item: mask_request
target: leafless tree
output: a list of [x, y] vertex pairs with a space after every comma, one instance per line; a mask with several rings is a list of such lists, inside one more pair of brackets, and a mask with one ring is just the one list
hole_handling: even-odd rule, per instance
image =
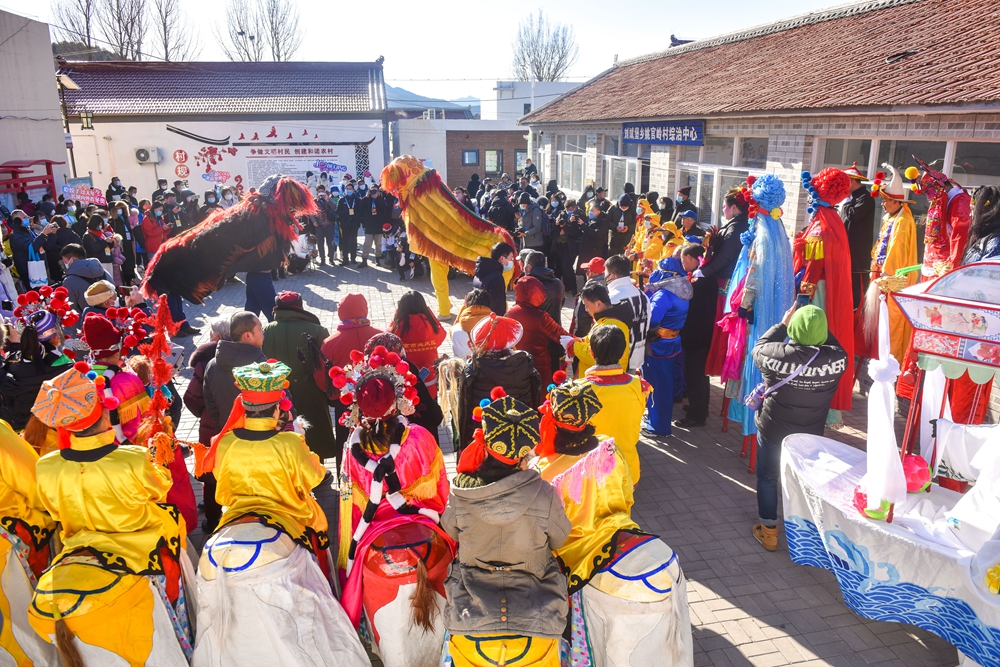
[[79, 42], [85, 45], [86, 49], [92, 49], [96, 47], [94, 41], [96, 26], [95, 14], [97, 9], [98, 0], [54, 0], [51, 7], [55, 22], [55, 29], [69, 42]]
[[98, 0], [95, 16], [100, 33], [108, 48], [122, 60], [141, 60], [144, 54], [142, 49], [148, 27], [148, 21], [146, 0]]
[[265, 29], [258, 2], [249, 0], [229, 0], [226, 13], [225, 33], [217, 36], [227, 57], [234, 61], [263, 61], [267, 46], [265, 35]]
[[150, 10], [151, 28], [151, 40], [154, 53], [167, 61], [178, 61], [193, 60], [200, 54], [201, 48], [196, 36], [193, 32], [188, 18], [180, 7], [179, 0], [151, 0]]
[[557, 81], [562, 79], [578, 57], [578, 49], [572, 27], [566, 24], [550, 23], [540, 8], [537, 18], [531, 15], [519, 25], [518, 31], [513, 43], [514, 58], [513, 69], [515, 77], [521, 81]]
[[258, 0], [260, 14], [262, 18], [265, 31], [265, 36], [273, 61], [290, 61], [303, 42], [299, 22], [299, 14], [296, 5], [290, 0]]

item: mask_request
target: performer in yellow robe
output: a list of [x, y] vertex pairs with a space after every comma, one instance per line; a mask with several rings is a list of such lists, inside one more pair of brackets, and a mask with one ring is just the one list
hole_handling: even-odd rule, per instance
[[261, 664], [324, 664], [332, 654], [344, 667], [362, 667], [369, 662], [357, 634], [331, 590], [332, 560], [328, 553], [327, 518], [311, 492], [324, 480], [326, 470], [298, 432], [280, 430], [278, 418], [293, 407], [284, 390], [290, 369], [285, 363], [271, 361], [235, 368], [232, 373], [241, 392], [220, 435], [215, 438], [208, 458], [217, 481], [216, 500], [226, 509], [215, 532], [207, 541], [198, 566], [198, 641], [191, 663], [193, 667]]
[[15, 664], [20, 667], [51, 664], [55, 658], [53, 647], [30, 628], [27, 612], [37, 580], [49, 563], [50, 549], [49, 545], [55, 524], [37, 499], [35, 471], [38, 455], [29, 443], [20, 438], [7, 422], [0, 420], [0, 537], [0, 606], [0, 614], [5, 621], [0, 632], [0, 663]]
[[63, 547], [51, 567], [41, 576], [29, 610], [29, 622], [45, 641], [56, 642], [65, 663], [74, 664], [68, 657], [74, 654], [85, 665], [107, 664], [108, 651], [134, 665], [187, 665], [192, 643], [182, 569], [191, 569], [184, 548], [183, 521], [174, 507], [164, 504], [171, 480], [167, 471], [152, 464], [147, 448], [117, 442], [108, 411], [117, 408], [117, 399], [103, 396], [105, 379], [80, 361], [72, 369], [43, 384], [32, 412], [43, 424], [57, 429], [62, 448], [41, 458], [37, 465], [37, 486], [40, 505], [61, 525], [60, 537]]
[[[917, 264], [916, 231], [914, 219], [909, 207], [907, 192], [903, 187], [899, 174], [888, 164], [882, 165], [893, 174], [889, 183], [878, 188], [883, 214], [879, 236], [872, 250], [871, 281], [865, 302], [864, 339], [866, 353], [860, 356], [872, 358], [878, 355], [875, 340], [877, 329], [878, 295], [889, 288], [893, 292], [916, 283], [917, 272], [908, 274], [902, 282], [892, 278], [898, 269]], [[890, 353], [902, 365], [912, 332], [912, 327], [895, 302], [889, 299]]]
[[[570, 598], [571, 655], [595, 653], [595, 664], [614, 664], [618, 667], [692, 667], [693, 649], [685, 581], [675, 552], [660, 539], [641, 530], [631, 517], [634, 487], [626, 461], [612, 439], [597, 434], [590, 421], [603, 407], [592, 385], [586, 382], [572, 381], [553, 388], [541, 409], [540, 443], [534, 448], [539, 457], [535, 464], [544, 479], [551, 482], [559, 492], [572, 529], [563, 546], [556, 550], [568, 574]], [[614, 660], [626, 655], [626, 663]]]

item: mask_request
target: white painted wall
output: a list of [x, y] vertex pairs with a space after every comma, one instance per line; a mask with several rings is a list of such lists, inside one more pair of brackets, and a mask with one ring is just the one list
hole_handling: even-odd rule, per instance
[[[79, 176], [86, 176], [92, 171], [94, 187], [106, 189], [113, 176], [119, 176], [125, 186], [136, 185], [141, 197], [148, 197], [156, 188], [158, 178], [166, 178], [170, 184], [179, 178], [187, 181], [187, 187], [199, 195], [217, 184], [232, 187], [258, 187], [265, 176], [279, 172], [302, 179], [307, 168], [318, 176], [323, 169], [316, 161], [333, 163], [339, 168], [326, 168], [338, 183], [344, 171], [358, 177], [354, 144], [334, 146], [331, 142], [372, 142], [369, 146], [369, 170], [377, 181], [384, 164], [382, 122], [375, 120], [323, 120], [270, 122], [231, 120], [185, 122], [182, 117], [171, 121], [169, 126], [202, 138], [229, 142], [217, 146], [170, 131], [164, 121], [112, 122], [94, 118], [94, 130], [82, 130], [79, 121], [71, 124]], [[136, 162], [135, 150], [142, 147], [158, 149], [159, 164]], [[280, 150], [290, 153], [286, 155], [259, 155], [259, 151]], [[306, 146], [289, 145], [306, 142], [326, 145]], [[216, 163], [205, 155], [215, 149]], [[310, 149], [314, 153], [300, 153]]]
[[482, 120], [515, 120], [524, 115], [524, 104], [531, 104], [531, 109], [535, 109], [577, 86], [577, 83], [563, 82], [540, 82], [498, 81], [494, 89], [496, 93], [496, 99], [482, 99], [481, 116]]
[[398, 121], [398, 145], [393, 147], [394, 158], [404, 154], [412, 155], [426, 162], [440, 174], [444, 182], [448, 183], [447, 146], [447, 131], [483, 132], [519, 130], [515, 120], [487, 120], [441, 119], [432, 120], [418, 119], [406, 119]]
[[[0, 78], [4, 90], [0, 118], [0, 163], [15, 160], [49, 159], [68, 163], [53, 166], [57, 188], [64, 182], [63, 174], [70, 174], [66, 148], [48, 25], [10, 12], [0, 10]], [[35, 173], [44, 173], [44, 168], [38, 166]]]

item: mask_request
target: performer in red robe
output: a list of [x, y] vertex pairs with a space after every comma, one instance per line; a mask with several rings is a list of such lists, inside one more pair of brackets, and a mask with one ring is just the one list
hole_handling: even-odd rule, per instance
[[[850, 250], [846, 230], [835, 206], [850, 195], [850, 179], [847, 174], [837, 168], [826, 168], [814, 177], [807, 172], [802, 173], [803, 187], [810, 192], [811, 203], [808, 210], [811, 215], [809, 225], [795, 237], [793, 245], [793, 269], [800, 284], [798, 292], [810, 296], [814, 304], [823, 308], [827, 316], [829, 330], [847, 354], [847, 367], [831, 403], [831, 411], [850, 410], [854, 379], [854, 329]], [[834, 415], [833, 423], [840, 423], [839, 415]]]

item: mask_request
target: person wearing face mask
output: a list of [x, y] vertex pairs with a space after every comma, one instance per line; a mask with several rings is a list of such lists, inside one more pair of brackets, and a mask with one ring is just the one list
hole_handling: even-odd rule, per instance
[[349, 183], [345, 186], [344, 195], [339, 201], [337, 209], [337, 216], [340, 226], [341, 265], [345, 265], [349, 261], [353, 263], [357, 260], [358, 232], [361, 222], [361, 201], [355, 191], [353, 184]]
[[221, 192], [221, 200], [219, 204], [222, 208], [227, 209], [236, 204], [237, 202], [233, 192], [230, 188], [223, 188]]
[[365, 240], [362, 252], [361, 267], [367, 267], [369, 253], [375, 247], [376, 259], [379, 251], [383, 226], [390, 221], [390, 211], [385, 200], [380, 194], [378, 186], [372, 186], [367, 197], [359, 203], [361, 218], [365, 233]]
[[199, 220], [198, 215], [199, 207], [197, 195], [189, 190], [184, 190], [179, 201], [182, 202], [180, 213], [181, 231], [185, 231], [195, 226]]
[[165, 207], [162, 202], [158, 201], [151, 204], [150, 214], [144, 215], [143, 220], [141, 225], [145, 242], [145, 249], [150, 258], [157, 252], [161, 244], [169, 237], [170, 229], [165, 218]]
[[473, 282], [473, 288], [483, 289], [489, 294], [490, 308], [492, 312], [499, 316], [505, 315], [507, 311], [506, 292], [506, 285], [503, 273], [514, 268], [515, 249], [505, 242], [500, 241], [492, 247], [490, 257], [478, 257], [476, 264]]
[[105, 194], [106, 200], [110, 206], [115, 202], [123, 200], [127, 198], [127, 189], [122, 184], [120, 179], [117, 176], [113, 177]]
[[135, 186], [129, 186], [126, 201], [130, 207], [134, 208], [138, 208], [137, 189]]
[[678, 189], [674, 205], [673, 221], [678, 222], [681, 215], [687, 211], [693, 211], [697, 220], [698, 209], [691, 203], [690, 198], [691, 187], [686, 186]]
[[609, 251], [610, 255], [618, 255], [623, 253], [625, 248], [634, 238], [636, 225], [636, 217], [633, 196], [628, 193], [624, 193], [620, 197], [616, 206], [612, 206], [608, 212], [608, 224], [610, 228], [610, 240]]
[[[709, 258], [692, 276], [692, 280], [707, 280], [716, 282], [719, 289], [716, 313], [716, 322], [722, 320], [724, 313], [726, 285], [732, 275], [743, 245], [740, 235], [749, 230], [748, 203], [738, 196], [740, 192], [739, 188], [733, 187], [726, 193], [723, 203], [721, 227], [710, 230], [709, 243]], [[717, 325], [714, 333], [712, 345], [706, 366], [706, 374], [712, 376], [720, 376], [728, 348], [729, 334]]]
[[520, 236], [522, 240], [522, 247], [541, 251], [544, 247], [544, 232], [546, 217], [540, 208], [538, 204], [528, 192], [522, 192], [518, 200], [520, 221]]
[[217, 210], [223, 210], [223, 208], [218, 202], [216, 194], [214, 190], [209, 190], [204, 192], [204, 199], [205, 203], [198, 209], [197, 224], [204, 220], [213, 212]]
[[112, 219], [112, 225], [114, 233], [121, 238], [120, 246], [124, 261], [121, 265], [121, 276], [123, 285], [132, 285], [135, 277], [136, 258], [133, 233], [129, 220], [129, 205], [123, 201], [115, 204]]
[[9, 240], [13, 258], [13, 262], [25, 292], [29, 291], [31, 288], [28, 276], [28, 261], [31, 248], [40, 253], [47, 243], [53, 241], [57, 225], [47, 224], [41, 234], [36, 235], [30, 228], [31, 220], [23, 210], [16, 209], [11, 213], [12, 231]]
[[328, 249], [331, 265], [335, 260], [339, 238], [336, 214], [337, 203], [328, 196], [325, 184], [317, 185], [316, 203], [321, 212], [316, 218], [316, 235], [321, 264], [326, 264], [326, 255]]
[[158, 199], [162, 200], [165, 196], [168, 191], [168, 183], [167, 179], [160, 178], [158, 181], [158, 186], [156, 190], [154, 190], [150, 197], [151, 200], [154, 201]]
[[606, 215], [593, 199], [582, 225], [582, 236], [578, 260], [581, 266], [595, 258], [606, 258], [608, 254], [608, 219]]

